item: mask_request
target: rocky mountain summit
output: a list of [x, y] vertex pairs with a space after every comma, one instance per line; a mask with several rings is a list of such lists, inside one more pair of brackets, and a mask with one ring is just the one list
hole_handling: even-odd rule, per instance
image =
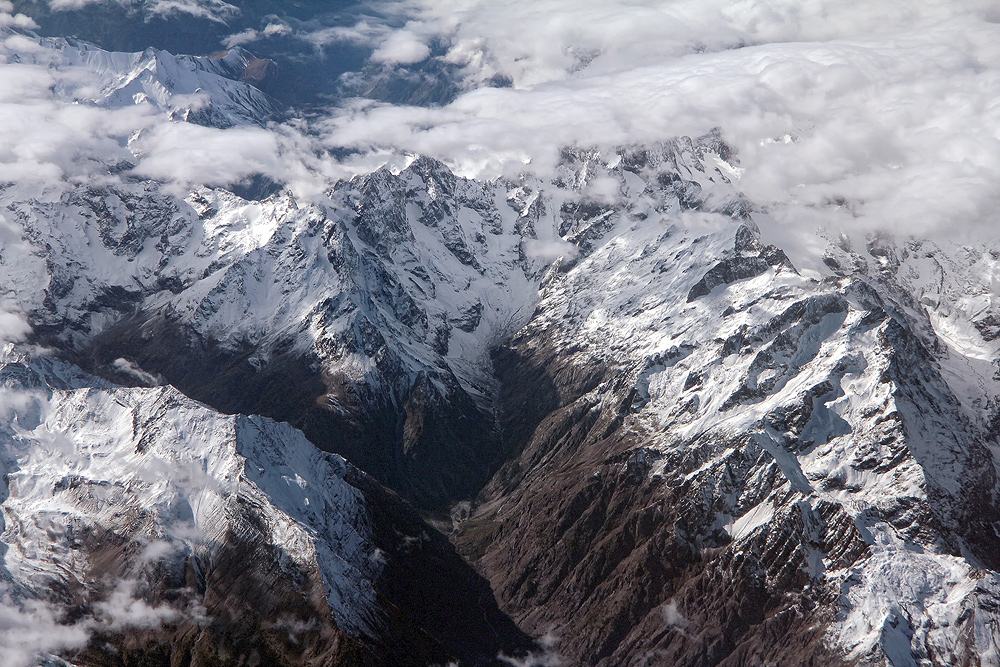
[[[737, 158], [717, 133], [646, 146], [565, 149], [555, 175], [479, 180], [461, 177], [435, 159], [418, 156], [339, 182], [309, 201], [285, 191], [255, 200], [207, 186], [179, 196], [155, 181], [124, 177], [41, 192], [7, 183], [0, 191], [0, 212], [11, 232], [0, 250], [0, 286], [32, 331], [1, 363], [5, 484], [2, 576], [18, 599], [57, 605], [61, 625], [88, 631], [84, 640], [51, 652], [78, 665], [129, 664], [490, 664], [506, 656], [576, 665], [1000, 665], [1000, 532], [998, 528], [998, 251], [989, 246], [827, 233], [823, 266], [798, 266], [757, 227], [765, 212], [740, 193]], [[55, 49], [108, 84], [92, 104], [141, 102], [160, 89], [150, 75], [178, 74], [169, 89], [185, 95], [219, 74], [208, 108], [235, 123], [266, 122], [265, 100], [240, 78], [251, 62], [237, 50], [217, 61], [100, 54], [67, 43]], [[159, 109], [179, 122], [207, 119], [164, 98]]]

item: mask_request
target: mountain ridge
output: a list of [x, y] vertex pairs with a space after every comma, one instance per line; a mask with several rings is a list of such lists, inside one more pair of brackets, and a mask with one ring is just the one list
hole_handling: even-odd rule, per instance
[[[998, 664], [1000, 534], [995, 519], [998, 502], [997, 250], [990, 245], [822, 232], [823, 266], [796, 267], [780, 244], [762, 240], [763, 210], [740, 193], [737, 156], [715, 132], [646, 146], [566, 147], [554, 172], [483, 181], [458, 176], [439, 160], [417, 155], [334, 184], [312, 199], [283, 192], [247, 199], [224, 188], [199, 187], [181, 196], [156, 181], [131, 177], [43, 192], [11, 183], [0, 191], [11, 242], [0, 247], [0, 283], [29, 325], [33, 355], [10, 348], [0, 370], [12, 406], [0, 423], [5, 433], [4, 578], [36, 598], [47, 590], [63, 603], [83, 599], [100, 638], [142, 660], [178, 652], [208, 660], [214, 636], [237, 657], [334, 664], [422, 664], [455, 659], [485, 665], [534, 647], [527, 637], [556, 636], [561, 657], [584, 665], [860, 665]], [[191, 90], [225, 63], [152, 53], [105, 55], [60, 43], [70, 65], [110, 80], [114, 104], [153, 103], [171, 123], [199, 120], [151, 92], [169, 65], [187, 78], [163, 90]], [[191, 519], [215, 537], [205, 544], [165, 540], [187, 559], [142, 558], [133, 536]], [[140, 611], [160, 623], [130, 636], [113, 623], [120, 591], [89, 574], [102, 570], [127, 583], [140, 574]], [[233, 123], [260, 122], [266, 100], [247, 84], [219, 77], [220, 110]], [[163, 601], [220, 611], [209, 624], [174, 627]], [[158, 458], [170, 462], [165, 479], [115, 465]], [[422, 522], [406, 502], [436, 519], [481, 580], [442, 535]], [[107, 654], [90, 645], [67, 659], [106, 665]], [[252, 619], [250, 650], [227, 619]], [[288, 607], [298, 616], [276, 630], [267, 615]], [[208, 586], [202, 550], [214, 555], [218, 588]], [[232, 591], [242, 586], [260, 597], [263, 607]], [[58, 460], [66, 474], [45, 469], [46, 456]], [[244, 52], [232, 51], [235, 67], [246, 67]]]

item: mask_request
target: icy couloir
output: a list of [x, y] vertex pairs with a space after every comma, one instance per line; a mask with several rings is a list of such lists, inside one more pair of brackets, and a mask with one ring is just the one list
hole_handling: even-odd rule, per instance
[[[46, 357], [30, 357], [9, 346], [0, 361], [3, 415], [0, 424], [0, 461], [3, 467], [2, 577], [8, 605], [44, 602], [56, 611], [66, 637], [39, 646], [81, 664], [98, 664], [116, 653], [152, 664], [182, 656], [195, 660], [259, 659], [287, 664], [418, 664], [455, 659], [489, 662], [518, 635], [496, 610], [482, 605], [489, 588], [462, 565], [447, 543], [341, 458], [320, 452], [291, 427], [256, 416], [223, 416], [167, 387], [123, 389]], [[446, 593], [399, 579], [409, 568], [431, 568], [463, 589]], [[16, 637], [2, 637], [13, 661], [24, 647]], [[475, 601], [482, 614], [466, 613]]]

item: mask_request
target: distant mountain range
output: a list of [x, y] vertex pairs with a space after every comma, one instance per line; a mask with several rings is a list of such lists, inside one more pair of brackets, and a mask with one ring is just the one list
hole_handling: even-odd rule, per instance
[[[994, 239], [975, 245], [886, 236], [820, 236], [826, 273], [801, 270], [754, 223], [766, 210], [740, 192], [738, 158], [718, 133], [646, 145], [565, 148], [554, 176], [532, 172], [490, 180], [461, 177], [437, 159], [411, 155], [302, 198], [266, 177], [178, 192], [111, 156], [94, 155], [107, 179], [40, 190], [12, 180], [0, 185], [2, 311], [25, 321], [0, 354], [0, 584], [0, 617], [59, 630], [10, 652], [10, 665], [673, 665], [1000, 665], [1000, 542], [997, 467], [1000, 319], [993, 274], [1000, 250]], [[137, 105], [173, 122], [225, 129], [268, 126], [296, 113], [297, 98], [268, 83], [286, 64], [238, 45], [203, 56], [176, 55], [156, 43], [162, 20], [107, 7], [51, 14], [42, 3], [14, 3], [49, 32], [70, 32], [71, 17], [89, 17], [81, 37], [129, 23], [152, 47], [132, 53], [108, 51], [78, 40], [16, 32], [31, 46], [14, 62], [72, 73], [78, 85], [57, 92], [61, 103], [117, 109]], [[195, 46], [248, 27], [188, 17]], [[258, 4], [239, 21], [284, 12], [303, 22], [318, 5]]]

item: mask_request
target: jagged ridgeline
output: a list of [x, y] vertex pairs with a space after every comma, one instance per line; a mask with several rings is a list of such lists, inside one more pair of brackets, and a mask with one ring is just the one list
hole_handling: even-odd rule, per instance
[[[23, 294], [38, 303], [30, 322], [38, 342], [58, 348], [87, 369], [122, 382], [135, 381], [133, 366], [223, 411], [265, 415], [293, 423], [321, 448], [342, 454], [420, 506], [434, 510], [473, 496], [512, 452], [495, 425], [491, 352], [530, 318], [547, 265], [559, 252], [569, 257], [590, 249], [627, 216], [640, 223], [654, 211], [698, 207], [707, 196], [695, 180], [675, 180], [678, 161], [693, 160], [718, 144], [712, 140], [697, 144], [683, 140], [655, 151], [626, 152], [628, 161], [609, 168], [596, 153], [566, 153], [565, 176], [556, 184], [502, 181], [481, 183], [455, 177], [443, 164], [422, 157], [397, 174], [386, 168], [333, 187], [323, 202], [300, 204], [285, 193], [255, 203], [221, 190], [200, 190], [182, 201], [160, 194], [151, 182], [106, 189], [82, 188], [54, 202], [10, 202], [9, 209], [38, 246], [17, 262], [47, 289], [44, 295]], [[622, 188], [641, 188], [634, 200], [602, 201], [586, 195], [582, 174], [601, 169]], [[745, 205], [731, 194], [707, 205], [721, 210], [743, 214]], [[628, 185], [628, 176], [645, 170], [651, 185]], [[549, 281], [572, 264], [565, 259], [548, 270]], [[84, 242], [95, 231], [100, 244]]]
[[[566, 152], [558, 179], [480, 182], [455, 177], [443, 164], [421, 157], [398, 173], [385, 168], [331, 188], [324, 201], [301, 205], [286, 194], [249, 202], [222, 190], [199, 190], [181, 201], [158, 193], [150, 182], [111, 190], [82, 189], [56, 202], [7, 202], [28, 237], [46, 242], [3, 263], [48, 286], [31, 317], [37, 339], [94, 372], [126, 384], [163, 380], [225, 412], [264, 414], [297, 425], [321, 448], [340, 453], [419, 506], [435, 512], [471, 498], [454, 530], [461, 551], [489, 578], [504, 610], [530, 634], [557, 633], [563, 655], [586, 664], [627, 664], [651, 653], [679, 665], [749, 664], [752, 659], [830, 665], [883, 654], [904, 640], [916, 655], [971, 656], [992, 646], [998, 540], [990, 522], [997, 479], [991, 456], [992, 365], [953, 347], [918, 304], [957, 251], [986, 262], [988, 252], [876, 240], [859, 250], [831, 243], [828, 259], [842, 274], [821, 281], [800, 275], [779, 248], [760, 242], [751, 207], [731, 186], [726, 146], [712, 136], [649, 148]], [[935, 289], [977, 291], [974, 266]], [[990, 313], [976, 312], [967, 326], [991, 346]], [[977, 372], [975, 384], [955, 370], [960, 362]], [[911, 581], [923, 582], [926, 597], [908, 596]], [[100, 243], [82, 243], [84, 230], [96, 230]]]
[[[341, 182], [307, 202], [282, 191], [245, 198], [230, 189], [203, 187], [177, 197], [158, 183], [126, 177], [45, 196], [12, 183], [0, 189], [0, 208], [13, 233], [0, 248], [0, 284], [29, 319], [33, 348], [7, 348], [0, 363], [4, 526], [0, 596], [88, 634], [60, 652], [74, 664], [493, 664], [532, 649], [531, 636], [553, 635], [565, 663], [588, 665], [993, 665], [999, 662], [1000, 542], [997, 529], [998, 313], [992, 281], [998, 249], [877, 236], [824, 238], [824, 267], [800, 268], [754, 224], [760, 211], [738, 191], [736, 157], [715, 133], [647, 146], [565, 149], [555, 174], [484, 181], [458, 177], [443, 163], [421, 156]], [[181, 61], [159, 51], [116, 58], [61, 41], [48, 45], [66, 60], [126, 84], [93, 104], [124, 104], [156, 89], [178, 62], [213, 84], [213, 104], [235, 125], [259, 91], [196, 59]], [[451, 533], [451, 541], [419, 518], [418, 510]], [[156, 108], [174, 115], [169, 86]]]

